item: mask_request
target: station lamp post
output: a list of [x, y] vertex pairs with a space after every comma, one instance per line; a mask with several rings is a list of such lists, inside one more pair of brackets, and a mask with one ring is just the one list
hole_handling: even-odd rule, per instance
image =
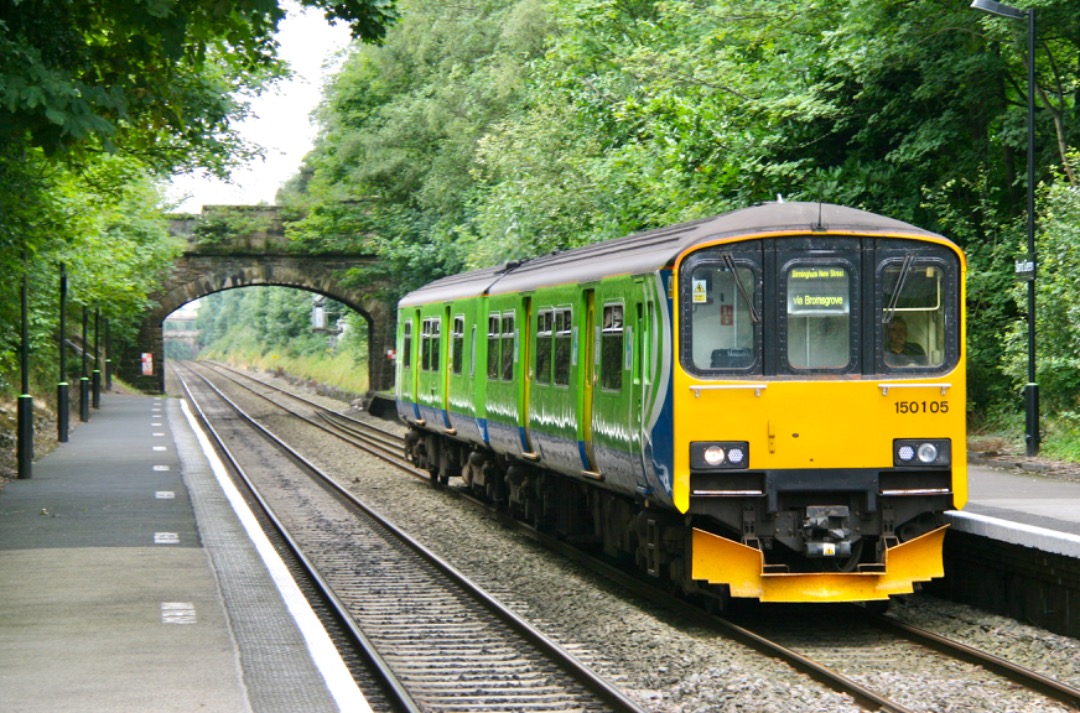
[[969, 7], [1012, 20], [1028, 20], [1027, 103], [1027, 257], [1016, 265], [1017, 274], [1027, 281], [1028, 323], [1028, 340], [1027, 381], [1024, 391], [1026, 419], [1026, 451], [1028, 456], [1038, 455], [1040, 443], [1038, 386], [1036, 382], [1036, 359], [1035, 346], [1036, 324], [1036, 275], [1037, 269], [1035, 237], [1035, 64], [1036, 13], [1034, 8], [1024, 10], [991, 0], [974, 0]]
[[29, 334], [29, 264], [25, 248], [22, 253], [22, 275], [20, 295], [21, 327], [20, 365], [21, 369], [21, 390], [17, 403], [17, 478], [29, 480], [32, 476], [32, 466], [34, 450], [33, 398], [30, 393], [29, 362], [30, 339]]

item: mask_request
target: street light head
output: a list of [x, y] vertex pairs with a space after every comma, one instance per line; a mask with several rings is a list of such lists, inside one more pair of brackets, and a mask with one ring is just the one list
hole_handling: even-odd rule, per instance
[[985, 12], [1010, 19], [1019, 20], [1026, 19], [1029, 15], [1030, 11], [1017, 8], [992, 0], [974, 0], [969, 7]]

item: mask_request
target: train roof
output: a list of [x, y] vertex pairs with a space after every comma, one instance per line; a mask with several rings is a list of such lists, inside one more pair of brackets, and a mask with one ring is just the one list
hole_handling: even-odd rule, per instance
[[399, 306], [405, 307], [479, 296], [520, 292], [553, 285], [586, 283], [617, 275], [650, 273], [673, 265], [679, 254], [696, 244], [729, 237], [797, 231], [814, 232], [897, 233], [943, 239], [938, 235], [901, 221], [857, 209], [825, 203], [779, 202], [763, 204], [708, 218], [605, 241], [573, 249], [442, 278], [410, 293], [401, 299]]

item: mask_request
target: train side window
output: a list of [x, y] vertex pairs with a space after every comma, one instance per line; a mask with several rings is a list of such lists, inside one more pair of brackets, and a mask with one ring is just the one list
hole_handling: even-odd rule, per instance
[[515, 316], [513, 312], [507, 312], [502, 315], [501, 350], [501, 378], [505, 381], [512, 381], [514, 377], [513, 369], [514, 365], [515, 348]]
[[946, 301], [943, 296], [947, 280], [945, 271], [941, 265], [918, 261], [911, 256], [884, 261], [878, 281], [882, 286], [881, 332], [883, 361], [886, 369], [940, 368], [946, 360]]
[[422, 369], [426, 371], [438, 371], [441, 333], [441, 322], [439, 318], [429, 318], [424, 320], [422, 327], [421, 341], [422, 359]]
[[787, 311], [786, 324], [786, 357], [790, 368], [798, 370], [840, 370], [848, 368], [852, 362], [851, 347], [851, 272], [847, 264], [834, 261], [799, 261], [790, 265], [786, 272]]
[[555, 342], [554, 347], [554, 384], [561, 386], [568, 386], [570, 382], [570, 369], [573, 351], [572, 342], [572, 312], [570, 308], [555, 310], [554, 317]]
[[402, 365], [403, 369], [411, 369], [412, 339], [412, 319], [403, 322], [402, 358]]
[[501, 318], [499, 313], [490, 313], [488, 320], [488, 327], [487, 340], [488, 344], [487, 367], [487, 375], [489, 379], [498, 380], [500, 373], [500, 365], [499, 350], [501, 338]]
[[622, 381], [624, 358], [624, 308], [622, 304], [606, 304], [603, 309], [603, 318], [601, 338], [601, 361], [600, 374], [601, 388], [609, 390], [620, 390], [622, 386]]
[[452, 334], [451, 364], [453, 373], [459, 375], [463, 373], [464, 350], [465, 324], [465, 320], [464, 315], [457, 315], [453, 317]]
[[536, 337], [537, 341], [536, 354], [535, 379], [537, 383], [550, 384], [552, 376], [553, 326], [553, 313], [549, 310], [538, 311], [537, 318]]

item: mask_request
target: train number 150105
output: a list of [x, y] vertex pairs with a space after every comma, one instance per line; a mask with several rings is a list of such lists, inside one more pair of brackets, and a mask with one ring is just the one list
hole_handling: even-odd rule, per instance
[[941, 414], [949, 413], [949, 403], [947, 400], [935, 401], [927, 401], [899, 401], [895, 402], [895, 409], [897, 414], [918, 414], [922, 413]]

